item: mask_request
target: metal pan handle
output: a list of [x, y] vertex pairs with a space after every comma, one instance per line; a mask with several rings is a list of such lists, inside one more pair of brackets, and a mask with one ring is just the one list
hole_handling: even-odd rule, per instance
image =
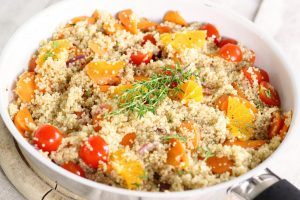
[[237, 185], [230, 187], [227, 191], [228, 196], [230, 200], [300, 200], [300, 190], [286, 180], [280, 178], [269, 169], [265, 169], [263, 173], [257, 176], [252, 177], [241, 183]]

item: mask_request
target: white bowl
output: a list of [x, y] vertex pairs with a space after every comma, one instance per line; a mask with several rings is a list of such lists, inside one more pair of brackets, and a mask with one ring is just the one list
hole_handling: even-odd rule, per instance
[[[21, 27], [11, 38], [2, 52], [2, 56], [0, 62], [0, 98], [1, 102], [0, 107], [2, 117], [6, 125], [24, 153], [34, 167], [47, 176], [72, 192], [88, 199], [98, 199], [107, 195], [114, 199], [126, 199], [124, 198], [137, 199], [140, 197], [144, 199], [154, 199], [167, 198], [171, 199], [216, 197], [219, 193], [218, 199], [224, 199], [228, 187], [254, 175], [259, 173], [263, 169], [269, 166], [276, 156], [281, 156], [289, 142], [299, 130], [299, 126], [294, 122], [299, 120], [299, 101], [298, 96], [299, 92], [296, 88], [297, 84], [295, 74], [276, 44], [271, 38], [265, 35], [255, 27], [253, 23], [233, 13], [225, 8], [195, 0], [185, 1], [180, 0], [164, 1], [157, 0], [145, 1], [136, 0], [132, 1], [128, 0], [92, 0], [88, 1], [76, 0], [67, 0], [54, 5], [46, 9], [34, 17]], [[30, 57], [37, 48], [40, 41], [44, 39], [49, 38], [57, 26], [76, 16], [85, 15], [90, 15], [95, 9], [104, 10], [114, 13], [127, 8], [132, 8], [137, 15], [149, 18], [156, 21], [160, 21], [167, 10], [178, 10], [184, 17], [188, 21], [210, 22], [216, 25], [220, 31], [222, 35], [229, 36], [235, 38], [248, 47], [256, 52], [257, 58], [256, 64], [262, 67], [268, 71], [271, 78], [271, 83], [278, 89], [282, 102], [283, 110], [293, 110], [293, 118], [288, 135], [277, 150], [266, 160], [254, 169], [236, 179], [206, 188], [180, 192], [165, 193], [132, 191], [113, 187], [82, 178], [64, 170], [49, 160], [45, 158], [24, 139], [15, 127], [8, 114], [8, 105], [11, 100], [12, 92], [17, 76], [27, 68], [27, 64]]]

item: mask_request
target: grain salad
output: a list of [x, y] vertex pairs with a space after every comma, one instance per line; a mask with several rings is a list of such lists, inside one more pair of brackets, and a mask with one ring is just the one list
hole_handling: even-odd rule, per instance
[[196, 22], [189, 23], [176, 11], [168, 11], [161, 22], [154, 22], [146, 18], [138, 17], [132, 10], [128, 9], [119, 12], [115, 17], [108, 13], [96, 10], [91, 16], [79, 16], [58, 27], [49, 39], [43, 40], [30, 58], [28, 69], [18, 77], [14, 91], [15, 96], [8, 109], [15, 126], [28, 142], [44, 156], [63, 168], [79, 176], [112, 186], [145, 191], [182, 191], [211, 186], [237, 177], [254, 168], [274, 152], [286, 135], [291, 121], [292, 111], [281, 111], [279, 94], [271, 84], [272, 79], [265, 70], [255, 64], [255, 52], [234, 39], [222, 36], [213, 24]]

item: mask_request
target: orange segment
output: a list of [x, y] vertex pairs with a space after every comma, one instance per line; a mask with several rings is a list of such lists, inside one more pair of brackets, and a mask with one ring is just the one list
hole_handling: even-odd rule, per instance
[[188, 31], [181, 32], [175, 33], [165, 33], [160, 35], [160, 39], [163, 45], [166, 46], [171, 45], [177, 52], [181, 52], [183, 50], [187, 48], [194, 48], [198, 49], [203, 47], [206, 43], [206, 31], [198, 30], [190, 30]]
[[141, 162], [137, 160], [135, 160], [131, 158], [126, 155], [123, 149], [120, 149], [112, 154], [111, 159], [111, 164], [112, 168], [124, 182], [125, 187], [129, 189], [136, 189], [139, 184], [140, 186], [143, 182], [142, 178], [145, 172], [144, 168]]
[[138, 24], [138, 28], [143, 31], [147, 31], [151, 28], [156, 26], [158, 24], [155, 22], [149, 21], [149, 20], [145, 18], [141, 18]]
[[178, 95], [178, 96], [182, 103], [187, 104], [192, 100], [197, 101], [195, 102], [200, 102], [203, 98], [203, 96], [202, 87], [197, 83], [193, 80], [190, 80], [186, 82], [181, 86], [182, 93], [181, 91]]
[[238, 97], [233, 97], [229, 96], [228, 99], [227, 117], [229, 118], [229, 123], [228, 127], [232, 134], [241, 140], [246, 141], [244, 140], [249, 140], [253, 135], [253, 129], [255, 117], [254, 114], [258, 110], [254, 110], [253, 106], [249, 102]]
[[257, 149], [263, 145], [266, 144], [266, 140], [251, 140], [243, 141], [239, 140], [236, 140], [232, 141], [227, 141], [223, 144], [226, 145], [231, 146], [233, 145], [240, 146], [244, 148], [252, 148]]
[[15, 125], [22, 135], [24, 136], [25, 131], [30, 131], [29, 126], [28, 128], [28, 123], [33, 123], [33, 119], [28, 109], [26, 108], [22, 108], [24, 109], [19, 110], [16, 115], [15, 115], [13, 120]]
[[221, 174], [227, 172], [231, 173], [231, 169], [234, 164], [228, 157], [220, 157], [215, 156], [208, 158], [206, 161], [207, 164], [211, 169], [214, 174]]
[[131, 148], [133, 146], [135, 138], [136, 138], [136, 134], [134, 133], [129, 133], [125, 135], [122, 139], [120, 143], [121, 145], [125, 146], [129, 146]]
[[131, 9], [127, 9], [127, 10], [120, 11], [117, 15], [117, 16], [120, 21], [124, 26], [126, 30], [133, 34], [137, 34], [138, 30], [137, 20], [134, 18], [133, 11]]
[[187, 24], [185, 20], [183, 18], [179, 13], [178, 11], [168, 11], [165, 15], [163, 19], [163, 21], [173, 22], [174, 23], [179, 25], [186, 26]]
[[30, 102], [34, 97], [34, 91], [36, 88], [35, 80], [35, 76], [34, 72], [24, 72], [19, 78], [19, 79], [16, 85], [16, 93], [23, 102]]
[[161, 25], [157, 25], [156, 28], [157, 32], [161, 33], [159, 34], [167, 33], [171, 33], [172, 31], [172, 29], [170, 27]]
[[182, 167], [184, 168], [189, 166], [189, 159], [184, 146], [183, 145], [180, 141], [181, 140], [175, 139], [171, 139], [170, 142], [171, 146], [167, 154], [167, 164], [171, 165], [175, 167]]
[[114, 84], [121, 70], [125, 67], [125, 63], [121, 61], [114, 63], [110, 63], [103, 61], [99, 61], [97, 62], [91, 62], [85, 66], [86, 70], [86, 71], [91, 80], [92, 80], [96, 83], [101, 85]]

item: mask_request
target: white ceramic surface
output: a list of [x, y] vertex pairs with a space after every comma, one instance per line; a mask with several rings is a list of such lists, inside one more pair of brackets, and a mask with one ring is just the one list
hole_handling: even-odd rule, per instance
[[[203, 4], [197, 1], [190, 1], [188, 5], [183, 1], [177, 0], [173, 0], [171, 5], [166, 1], [153, 0], [151, 1], [129, 1], [119, 0], [111, 1], [107, 0], [97, 1], [91, 1], [69, 0], [50, 7], [29, 21], [16, 32], [3, 51], [0, 63], [0, 96], [1, 102], [0, 107], [2, 117], [12, 134], [20, 145], [25, 153], [38, 168], [47, 175], [75, 193], [79, 194], [90, 199], [109, 193], [114, 193], [116, 199], [122, 197], [117, 195], [127, 195], [127, 198], [133, 197], [162, 198], [181, 198], [192, 197], [197, 199], [203, 196], [213, 195], [216, 191], [225, 195], [225, 189], [232, 184], [258, 173], [262, 169], [268, 166], [274, 158], [280, 156], [289, 142], [300, 128], [294, 121], [298, 119], [298, 100], [297, 96], [298, 92], [295, 87], [297, 83], [291, 68], [286, 61], [278, 48], [271, 39], [260, 32], [253, 24], [223, 8], [219, 8], [215, 5]], [[179, 10], [188, 21], [208, 21], [217, 25], [224, 35], [236, 38], [257, 53], [257, 64], [265, 66], [271, 77], [272, 82], [279, 91], [284, 109], [292, 109], [294, 112], [294, 116], [289, 133], [286, 139], [276, 152], [268, 159], [256, 168], [248, 173], [234, 180], [211, 187], [207, 188], [183, 192], [165, 193], [154, 193], [130, 191], [123, 189], [114, 188], [87, 180], [67, 172], [41, 156], [34, 148], [25, 141], [14, 126], [7, 113], [7, 106], [10, 99], [11, 89], [16, 78], [26, 67], [29, 57], [36, 48], [39, 41], [48, 37], [59, 24], [77, 15], [88, 15], [96, 8], [102, 9], [102, 8], [113, 13], [126, 8], [131, 8], [140, 16], [144, 16], [154, 20], [160, 20], [165, 11], [172, 9]]]

